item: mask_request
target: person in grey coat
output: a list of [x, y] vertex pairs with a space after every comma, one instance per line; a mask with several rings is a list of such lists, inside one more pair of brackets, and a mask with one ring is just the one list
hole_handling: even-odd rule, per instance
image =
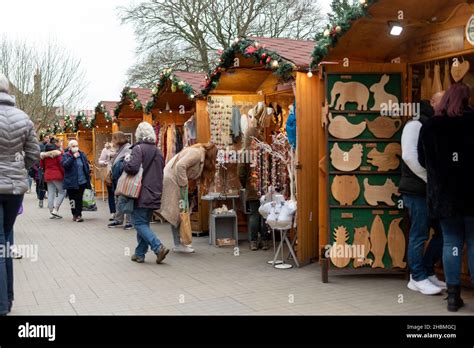
[[[9, 244], [13, 239], [13, 229], [16, 218], [22, 204], [23, 198], [28, 189], [27, 172], [40, 157], [40, 149], [33, 123], [25, 113], [15, 107], [15, 102], [13, 97], [9, 95], [9, 81], [4, 75], [0, 73], [0, 246], [4, 250], [10, 250]], [[13, 269], [12, 258], [4, 252], [0, 254], [0, 315], [7, 315], [11, 310], [13, 299]]]

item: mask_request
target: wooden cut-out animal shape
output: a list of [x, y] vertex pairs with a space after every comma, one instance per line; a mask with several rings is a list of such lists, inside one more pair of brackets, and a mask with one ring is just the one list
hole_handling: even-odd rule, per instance
[[365, 120], [358, 124], [353, 124], [347, 120], [347, 118], [343, 116], [337, 116], [333, 118], [331, 113], [329, 117], [330, 122], [328, 130], [331, 135], [337, 138], [342, 139], [352, 139], [357, 137], [363, 133], [367, 126]]
[[372, 225], [370, 233], [371, 251], [375, 258], [371, 268], [385, 268], [383, 261], [384, 256], [387, 242], [387, 239], [383, 222], [379, 215], [376, 215]]
[[466, 60], [461, 63], [458, 61], [454, 62], [451, 68], [451, 74], [455, 82], [458, 82], [462, 80], [466, 76], [470, 69], [470, 65], [469, 61]]
[[389, 143], [385, 148], [383, 152], [379, 151], [375, 148], [370, 151], [367, 156], [367, 162], [378, 168], [378, 171], [388, 171], [397, 169], [400, 165], [400, 161], [399, 157], [402, 155], [401, 146], [399, 143]]
[[367, 126], [370, 131], [375, 137], [384, 139], [388, 139], [394, 136], [397, 131], [402, 127], [402, 121], [399, 119], [394, 119], [389, 117], [383, 116], [379, 116], [374, 121], [366, 120]]
[[363, 84], [359, 82], [343, 82], [339, 81], [334, 84], [331, 93], [331, 98], [332, 102], [330, 107], [336, 110], [343, 110], [348, 102], [353, 102], [358, 104], [357, 110], [361, 111], [364, 110], [368, 111], [368, 106], [367, 106], [370, 95], [368, 88]]
[[368, 178], [364, 178], [364, 195], [365, 199], [369, 205], [373, 206], [377, 206], [379, 202], [384, 203], [390, 206], [395, 206], [396, 204], [392, 199], [392, 195], [400, 196], [398, 188], [392, 180], [388, 178], [383, 186], [373, 186], [369, 184]]
[[363, 148], [361, 144], [354, 144], [351, 150], [347, 151], [341, 150], [338, 143], [335, 143], [331, 151], [331, 162], [333, 166], [337, 169], [341, 171], [348, 172], [353, 171], [359, 168], [362, 163], [363, 152]]
[[348, 252], [349, 248], [348, 249], [347, 241], [349, 238], [347, 228], [343, 226], [338, 226], [335, 230], [333, 234], [334, 238], [334, 242], [330, 254], [331, 260], [334, 265], [339, 268], [343, 268], [347, 266], [350, 262], [351, 258]]
[[402, 219], [403, 218], [395, 218], [391, 223], [389, 228], [388, 237], [388, 247], [389, 253], [392, 259], [392, 268], [399, 268], [403, 269], [406, 268], [406, 262], [403, 261], [405, 256], [405, 252], [406, 246], [404, 233], [403, 232], [399, 225]]
[[357, 268], [368, 265], [372, 265], [373, 260], [367, 257], [371, 249], [371, 246], [369, 232], [367, 226], [359, 228], [355, 228], [354, 239], [352, 244], [354, 248], [352, 249], [362, 253], [361, 255], [353, 255], [354, 259], [353, 264], [353, 268]]
[[398, 104], [399, 100], [398, 97], [385, 91], [385, 87], [388, 83], [390, 79], [389, 75], [385, 74], [381, 78], [380, 82], [376, 83], [370, 87], [370, 91], [374, 93], [374, 97], [375, 103], [371, 110], [380, 110], [383, 108], [388, 108], [390, 104]]
[[356, 176], [335, 176], [331, 188], [334, 198], [338, 201], [340, 205], [352, 205], [355, 200], [359, 197], [361, 189], [358, 181]]

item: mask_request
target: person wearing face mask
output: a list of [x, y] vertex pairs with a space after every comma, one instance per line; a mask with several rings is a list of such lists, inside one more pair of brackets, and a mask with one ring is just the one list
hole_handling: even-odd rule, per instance
[[78, 142], [75, 140], [70, 140], [68, 147], [62, 158], [61, 163], [64, 169], [64, 179], [63, 186], [66, 190], [69, 198], [74, 222], [83, 222], [82, 213], [82, 202], [85, 189], [92, 189], [90, 182], [90, 169], [87, 157], [83, 152], [79, 150]]

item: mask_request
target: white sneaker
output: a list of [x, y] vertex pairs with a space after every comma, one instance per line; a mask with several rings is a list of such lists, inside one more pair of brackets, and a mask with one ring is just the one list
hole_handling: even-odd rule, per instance
[[51, 211], [51, 216], [52, 214], [55, 218], [60, 219], [63, 217], [58, 214], [58, 210], [57, 209], [53, 209], [52, 213]]
[[442, 292], [442, 289], [435, 285], [429, 280], [427, 279], [420, 281], [414, 281], [410, 275], [410, 281], [407, 286], [410, 290], [417, 291], [425, 295], [434, 295], [438, 294]]
[[194, 253], [195, 251], [194, 249], [189, 246], [187, 246], [180, 244], [177, 248], [176, 245], [173, 249], [173, 252], [178, 253]]
[[448, 289], [447, 288], [447, 284], [444, 282], [438, 279], [436, 275], [434, 275], [429, 277], [428, 276], [428, 280], [436, 286], [444, 290]]

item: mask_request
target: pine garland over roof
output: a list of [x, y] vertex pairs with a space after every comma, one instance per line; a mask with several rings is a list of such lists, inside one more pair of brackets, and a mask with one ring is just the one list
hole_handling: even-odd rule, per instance
[[379, 0], [359, 0], [347, 11], [339, 16], [331, 16], [330, 20], [325, 30], [316, 35], [316, 39], [317, 43], [312, 55], [313, 59], [311, 65], [311, 69], [316, 69], [318, 65], [328, 54], [331, 47], [335, 47], [341, 37], [349, 31], [354, 21], [364, 17], [369, 17], [368, 9]]

